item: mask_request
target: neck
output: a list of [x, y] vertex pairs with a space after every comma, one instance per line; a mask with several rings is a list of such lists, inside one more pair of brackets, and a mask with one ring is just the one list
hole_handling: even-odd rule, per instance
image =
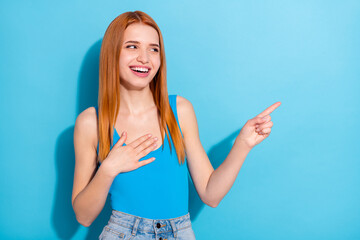
[[138, 115], [147, 111], [155, 106], [154, 100], [153, 99], [153, 95], [149, 87], [138, 90], [131, 90], [123, 88], [120, 88], [120, 106], [119, 113], [123, 115]]

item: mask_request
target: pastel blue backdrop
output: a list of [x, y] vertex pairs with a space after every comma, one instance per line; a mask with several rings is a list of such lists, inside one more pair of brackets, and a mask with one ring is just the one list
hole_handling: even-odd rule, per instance
[[214, 167], [218, 167], [226, 157], [238, 132], [248, 119], [252, 118], [277, 101], [283, 104], [271, 114], [274, 125], [270, 136], [249, 153], [233, 186], [217, 208], [207, 207], [199, 199], [191, 183], [190, 187], [190, 214], [197, 239], [295, 240], [300, 239], [329, 240], [360, 239], [360, 150], [358, 137], [360, 113], [360, 1], [103, 1], [85, 0], [69, 1], [0, 1], [0, 60], [1, 158], [0, 239], [96, 239], [108, 219], [110, 212], [109, 201], [95, 222], [88, 229], [77, 223], [71, 205], [71, 196], [74, 166], [73, 134], [75, 119], [81, 111], [96, 104], [98, 84], [98, 58], [103, 35], [110, 22], [118, 15], [127, 11], [142, 10], [154, 18], [163, 32], [168, 68], [168, 94], [178, 94], [192, 101], [197, 116], [201, 141]]

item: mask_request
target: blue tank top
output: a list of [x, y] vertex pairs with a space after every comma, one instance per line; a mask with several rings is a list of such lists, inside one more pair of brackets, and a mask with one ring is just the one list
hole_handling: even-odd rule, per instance
[[[184, 164], [180, 165], [177, 156], [174, 145], [170, 138], [172, 150], [170, 154], [169, 139], [165, 133], [164, 140], [164, 146], [162, 145], [139, 160], [140, 161], [155, 157], [155, 161], [132, 171], [118, 174], [115, 178], [109, 190], [112, 209], [145, 218], [154, 219], [169, 219], [179, 217], [188, 214], [188, 172], [186, 158]], [[177, 95], [169, 95], [169, 102], [179, 127], [182, 134], [177, 115], [176, 100]], [[113, 143], [114, 145], [120, 138], [119, 134], [113, 125], [114, 130]], [[96, 105], [95, 107], [98, 116], [98, 110]], [[96, 151], [99, 152], [99, 143]], [[123, 146], [127, 145], [124, 142]], [[112, 149], [113, 145], [109, 147]]]

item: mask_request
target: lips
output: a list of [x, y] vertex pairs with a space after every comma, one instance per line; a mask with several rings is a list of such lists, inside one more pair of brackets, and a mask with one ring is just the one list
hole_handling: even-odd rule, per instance
[[146, 66], [142, 65], [132, 65], [128, 67], [133, 68], [144, 68], [150, 70], [151, 70], [151, 67]]
[[142, 72], [144, 73], [136, 71], [130, 68], [134, 68], [136, 66], [131, 66], [129, 67], [133, 74], [134, 73], [136, 76], [141, 77], [147, 77], [149, 74], [151, 70], [151, 68], [147, 67], [140, 67], [143, 68], [147, 68], [148, 70], [148, 72]]

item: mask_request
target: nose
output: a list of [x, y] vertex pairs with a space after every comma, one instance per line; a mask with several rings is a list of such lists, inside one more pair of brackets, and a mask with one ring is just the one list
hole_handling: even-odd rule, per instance
[[138, 61], [143, 63], [147, 63], [148, 61], [148, 56], [147, 54], [146, 49], [140, 49], [139, 52], [139, 54], [137, 58]]

